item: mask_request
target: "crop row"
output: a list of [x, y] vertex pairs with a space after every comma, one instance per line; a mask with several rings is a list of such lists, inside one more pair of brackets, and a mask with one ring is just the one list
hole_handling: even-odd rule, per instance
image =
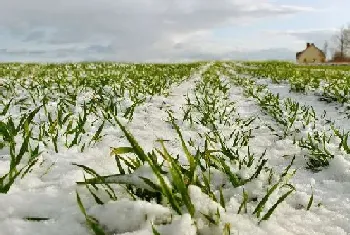
[[241, 74], [248, 74], [258, 78], [268, 78], [274, 83], [280, 83], [286, 80], [290, 85], [291, 91], [304, 93], [307, 92], [311, 92], [320, 96], [319, 100], [330, 102], [338, 102], [342, 104], [349, 104], [350, 100], [350, 96], [349, 92], [350, 86], [350, 71], [348, 67], [340, 68], [310, 66], [308, 67], [299, 66], [288, 63], [254, 62], [256, 63], [249, 62], [241, 64], [236, 64], [236, 70]]
[[[111, 153], [115, 158], [118, 172], [112, 175], [102, 176], [86, 166], [81, 166], [87, 174], [94, 177], [78, 183], [82, 185], [107, 188], [111, 188], [112, 184], [123, 185], [131, 200], [144, 200], [171, 208], [172, 215], [170, 219], [159, 219], [158, 222], [151, 221], [154, 234], [161, 234], [162, 227], [159, 221], [164, 225], [171, 223], [181, 215], [190, 214], [198, 233], [223, 234], [230, 234], [235, 225], [229, 218], [236, 214], [248, 214], [259, 223], [268, 220], [279, 204], [295, 190], [294, 186], [288, 183], [288, 179], [296, 172], [290, 169], [292, 162], [282, 173], [277, 173], [269, 166], [264, 151], [258, 156], [251, 153], [248, 146], [251, 138], [252, 127], [255, 117], [241, 118], [229, 96], [231, 87], [230, 82], [223, 80], [217, 70], [223, 65], [216, 63], [202, 74], [202, 78], [198, 81], [193, 91], [190, 91], [186, 98], [186, 104], [182, 107], [183, 113], [183, 119], [175, 119], [172, 110], [168, 110], [168, 122], [177, 134], [182, 146], [182, 154], [175, 156], [167, 149], [167, 141], [160, 139], [161, 147], [146, 153], [136, 139], [116, 117], [115, 121], [129, 141], [130, 146], [118, 146], [112, 149]], [[96, 234], [102, 234], [115, 232], [102, 230], [101, 222], [87, 214], [80, 199], [78, 200], [86, 217], [87, 222]], [[197, 135], [190, 139], [185, 138], [183, 126], [187, 126], [197, 131]], [[105, 203], [98, 197], [98, 189], [89, 191], [99, 204]], [[206, 202], [205, 207], [198, 201], [198, 197]], [[312, 201], [304, 207], [309, 210]], [[237, 202], [237, 207], [231, 204], [232, 200]], [[251, 187], [254, 185], [262, 185], [259, 187]], [[113, 200], [113, 193], [109, 199]]]
[[279, 136], [280, 140], [287, 137], [292, 138], [294, 143], [300, 147], [309, 151], [309, 154], [304, 156], [308, 159], [306, 167], [314, 171], [318, 171], [329, 165], [329, 161], [334, 158], [335, 154], [349, 155], [350, 151], [348, 140], [349, 132], [345, 132], [337, 128], [331, 120], [326, 120], [323, 115], [321, 118], [316, 116], [312, 106], [301, 105], [297, 102], [289, 98], [281, 100], [278, 94], [274, 94], [270, 92], [266, 85], [257, 84], [253, 76], [240, 75], [238, 71], [232, 69], [229, 65], [225, 74], [230, 78], [235, 85], [243, 87], [246, 96], [254, 98], [258, 104], [265, 113], [273, 118], [282, 132]]
[[111, 120], [117, 115], [132, 120], [135, 107], [158, 94], [167, 95], [167, 90], [174, 84], [180, 83], [189, 77], [200, 65], [200, 63], [168, 65], [140, 64], [83, 63], [81, 64], [0, 64], [0, 151], [4, 164], [10, 163], [7, 171], [0, 176], [0, 193], [6, 193], [16, 180], [27, 174], [38, 160], [40, 155], [43, 151], [58, 153], [62, 148], [78, 148], [82, 153], [86, 147], [92, 146], [101, 140], [104, 135], [103, 131], [104, 127], [111, 124]]

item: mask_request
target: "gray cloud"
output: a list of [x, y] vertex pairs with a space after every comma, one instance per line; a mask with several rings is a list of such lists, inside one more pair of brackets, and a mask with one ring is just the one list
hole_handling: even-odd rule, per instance
[[[0, 13], [0, 30], [7, 32], [10, 36], [24, 43], [33, 45], [33, 48], [26, 48], [25, 56], [43, 54], [60, 56], [63, 58], [68, 55], [77, 55], [77, 57], [102, 57], [120, 60], [138, 60], [138, 61], [167, 58], [179, 58], [188, 56], [186, 50], [192, 48], [185, 41], [180, 44], [174, 43], [173, 39], [179, 35], [185, 35], [200, 31], [209, 31], [218, 27], [242, 23], [247, 19], [251, 20], [266, 17], [274, 17], [282, 15], [294, 14], [312, 9], [293, 6], [285, 6], [253, 0], [223, 0], [219, 1], [205, 0], [179, 0], [175, 1], [165, 0], [76, 0], [72, 1], [66, 0], [55, 1], [51, 0], [13, 0], [9, 1], [1, 0]], [[193, 51], [190, 57], [198, 57], [203, 56], [203, 52]], [[54, 50], [45, 48], [39, 53], [34, 53], [40, 46], [47, 48], [58, 47]], [[21, 55], [18, 50], [11, 54]], [[70, 49], [77, 46], [81, 49]]]

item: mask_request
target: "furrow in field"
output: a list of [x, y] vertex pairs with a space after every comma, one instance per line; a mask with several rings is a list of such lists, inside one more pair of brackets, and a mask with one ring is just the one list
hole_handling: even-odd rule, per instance
[[[207, 64], [196, 74], [190, 79], [180, 84], [172, 87], [169, 97], [159, 96], [153, 96], [151, 101], [136, 108], [134, 118], [131, 123], [126, 125], [129, 130], [137, 139], [146, 152], [152, 151], [156, 147], [160, 146], [156, 139], [162, 139], [167, 140], [167, 144], [168, 150], [175, 154], [183, 154], [181, 147], [181, 145], [178, 140], [178, 136], [167, 121], [168, 117], [167, 111], [173, 111], [173, 116], [177, 119], [182, 119], [183, 115], [182, 107], [186, 104], [186, 95], [193, 93], [196, 83], [200, 80], [202, 73], [212, 64]], [[191, 135], [195, 136], [197, 133], [194, 129], [187, 126], [181, 126], [185, 131], [186, 138]], [[202, 128], [199, 125], [198, 128]]]

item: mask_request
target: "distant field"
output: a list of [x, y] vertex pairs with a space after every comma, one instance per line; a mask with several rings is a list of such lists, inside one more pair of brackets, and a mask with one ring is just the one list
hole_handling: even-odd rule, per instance
[[0, 235], [65, 234], [164, 234], [169, 235], [254, 234], [350, 234], [350, 143], [348, 139], [350, 131], [350, 66], [304, 65], [276, 61], [262, 62], [232, 62], [227, 61], [172, 64], [134, 64], [102, 63], [36, 64], [0, 63]]
[[325, 69], [337, 67], [344, 67], [341, 69], [348, 69], [349, 71], [350, 67], [350, 63], [325, 63], [321, 64], [305, 64], [307, 65], [303, 64], [297, 64], [298, 66], [303, 67], [320, 67]]

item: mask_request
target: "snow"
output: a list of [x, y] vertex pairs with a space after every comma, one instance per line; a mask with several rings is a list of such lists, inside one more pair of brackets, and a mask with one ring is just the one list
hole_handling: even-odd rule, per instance
[[349, 115], [347, 112], [347, 107], [339, 104], [335, 102], [329, 103], [324, 102], [319, 100], [320, 97], [311, 92], [305, 94], [299, 93], [289, 92], [290, 88], [290, 85], [285, 83], [277, 84], [273, 84], [270, 80], [264, 79], [260, 79], [258, 83], [261, 84], [267, 84], [268, 88], [272, 93], [280, 95], [281, 99], [290, 98], [298, 102], [303, 105], [308, 106], [312, 106], [319, 117], [325, 115], [326, 119], [334, 121], [335, 125], [336, 126], [346, 131], [350, 131], [349, 122], [344, 121], [344, 119], [347, 120]]
[[159, 224], [164, 223], [171, 220], [171, 214], [169, 209], [157, 204], [140, 201], [131, 201], [123, 199], [119, 201], [115, 201], [102, 205], [98, 205], [94, 206], [89, 210], [89, 214], [100, 220], [102, 225], [107, 228], [109, 232], [119, 234], [140, 230], [145, 228], [149, 228], [150, 223], [152, 220], [154, 224]]
[[[294, 165], [299, 166], [296, 174], [291, 181], [296, 187], [297, 191], [295, 200], [288, 198], [287, 201], [291, 208], [287, 208], [281, 213], [282, 209], [278, 210], [275, 215], [276, 222], [289, 230], [290, 234], [347, 234], [350, 232], [350, 208], [348, 202], [350, 199], [349, 182], [350, 183], [349, 175], [350, 171], [349, 158], [345, 158], [344, 154], [338, 154], [331, 161], [329, 167], [317, 173], [312, 173], [301, 166], [305, 166], [304, 161], [298, 162], [297, 160]], [[261, 129], [258, 137], [250, 141], [252, 145], [262, 147], [268, 147], [267, 155], [269, 158], [269, 164], [275, 165], [276, 169], [286, 165], [286, 161], [279, 156], [284, 155], [291, 155], [295, 154], [301, 156], [305, 154], [305, 152], [293, 144], [291, 140], [277, 140], [270, 135], [261, 133]], [[341, 127], [348, 127], [349, 123], [344, 121], [336, 112], [330, 112], [329, 107], [324, 103], [317, 101], [317, 98], [309, 98], [312, 97], [288, 92], [288, 86], [268, 83], [268, 88], [271, 92], [280, 94], [281, 99], [286, 98], [292, 98], [301, 104], [307, 105], [315, 107], [315, 112], [319, 119], [325, 109], [329, 119], [336, 121], [334, 117], [339, 118], [337, 124], [342, 123]], [[310, 197], [311, 189], [312, 184], [314, 191], [314, 203], [321, 203], [321, 207], [314, 207], [306, 213], [300, 210], [294, 211], [298, 204], [306, 205]], [[240, 88], [234, 96], [239, 100], [244, 113], [247, 114], [247, 110], [251, 110], [250, 113], [259, 112], [259, 107], [252, 102], [239, 98]], [[271, 118], [260, 115], [263, 122], [273, 125]], [[272, 234], [277, 234], [278, 227], [277, 226]], [[267, 224], [273, 224], [270, 219]], [[281, 234], [289, 234], [288, 232], [281, 232]], [[271, 230], [270, 226], [265, 229]], [[266, 132], [270, 131], [265, 128]], [[342, 119], [340, 123], [339, 119]]]
[[[350, 234], [350, 160], [338, 151], [329, 167], [317, 173], [313, 173], [305, 168], [304, 151], [293, 143], [289, 138], [279, 140], [267, 126], [275, 126], [273, 119], [263, 114], [253, 99], [243, 96], [241, 88], [232, 86], [230, 90], [230, 100], [234, 101], [239, 117], [256, 117], [252, 124], [254, 137], [249, 143], [251, 150], [259, 156], [267, 149], [266, 156], [269, 166], [280, 172], [290, 163], [291, 157], [286, 156], [298, 155], [292, 168], [297, 168], [296, 174], [291, 178], [291, 182], [296, 188], [296, 192], [277, 208], [268, 221], [263, 221], [259, 226], [257, 218], [249, 214], [237, 214], [242, 198], [242, 188], [224, 190], [223, 194], [227, 198], [226, 211], [217, 203], [213, 201], [196, 186], [189, 186], [189, 193], [196, 210], [197, 225], [189, 214], [172, 216], [169, 208], [158, 204], [127, 199], [124, 190], [117, 190], [117, 201], [110, 201], [103, 205], [97, 205], [84, 186], [77, 186], [75, 182], [84, 180], [83, 171], [72, 163], [82, 164], [91, 167], [101, 175], [116, 174], [117, 170], [114, 159], [110, 157], [110, 147], [129, 146], [120, 129], [108, 124], [104, 130], [105, 137], [97, 145], [89, 147], [82, 153], [76, 148], [66, 149], [62, 147], [58, 154], [50, 149], [41, 155], [41, 167], [37, 167], [23, 179], [17, 181], [7, 194], [0, 194], [0, 235], [21, 235], [44, 234], [57, 235], [61, 234], [70, 235], [91, 234], [80, 211], [76, 201], [76, 190], [78, 190], [88, 214], [96, 218], [108, 234], [139, 235], [153, 234], [151, 224], [153, 223], [161, 234], [173, 235], [177, 234], [194, 235], [197, 228], [202, 235], [221, 234], [226, 223], [230, 224], [232, 234], [300, 234], [316, 234], [333, 235]], [[159, 138], [169, 140], [166, 145], [170, 153], [180, 156], [184, 162], [185, 157], [177, 134], [166, 121], [168, 117], [166, 110], [172, 110], [176, 118], [182, 118], [183, 113], [182, 108], [186, 103], [186, 94], [192, 95], [196, 84], [202, 78], [200, 73], [170, 89], [170, 95], [149, 97], [145, 103], [136, 107], [133, 119], [130, 123], [123, 122], [134, 136], [146, 152], [160, 147]], [[288, 87], [269, 84], [268, 89], [281, 94], [281, 98], [290, 97], [301, 103], [314, 106], [317, 116], [323, 115], [323, 110], [327, 111], [328, 117], [344, 128], [348, 128], [349, 122], [340, 118], [338, 113], [330, 106], [311, 97], [287, 92]], [[267, 192], [264, 183], [268, 177], [268, 173], [260, 175], [258, 179], [244, 186], [251, 196], [260, 196]], [[199, 146], [204, 143], [198, 137], [197, 132], [204, 133], [208, 128], [198, 124], [192, 126], [185, 124], [181, 126], [185, 139], [194, 139]], [[131, 180], [135, 182], [140, 175], [157, 180], [146, 164], [124, 180]], [[209, 226], [202, 214], [215, 214], [219, 210], [220, 214], [220, 227]], [[213, 181], [218, 188], [227, 179], [219, 172], [212, 171]], [[49, 218], [49, 220], [38, 222], [23, 220], [27, 217]], [[4, 172], [9, 162], [0, 158], [0, 173]], [[309, 201], [313, 189], [314, 203], [309, 211], [304, 209]], [[281, 193], [277, 190], [272, 196], [272, 202], [276, 201]], [[240, 175], [250, 175], [247, 169], [242, 169]], [[15, 116], [20, 110], [10, 110]], [[101, 197], [105, 202], [109, 197], [106, 195]], [[0, 151], [0, 157], [7, 154]], [[209, 64], [200, 71], [205, 71]], [[117, 189], [122, 186], [112, 186]], [[271, 202], [265, 206], [271, 207]], [[84, 96], [78, 99], [84, 100]], [[247, 208], [251, 211], [255, 208]]]

